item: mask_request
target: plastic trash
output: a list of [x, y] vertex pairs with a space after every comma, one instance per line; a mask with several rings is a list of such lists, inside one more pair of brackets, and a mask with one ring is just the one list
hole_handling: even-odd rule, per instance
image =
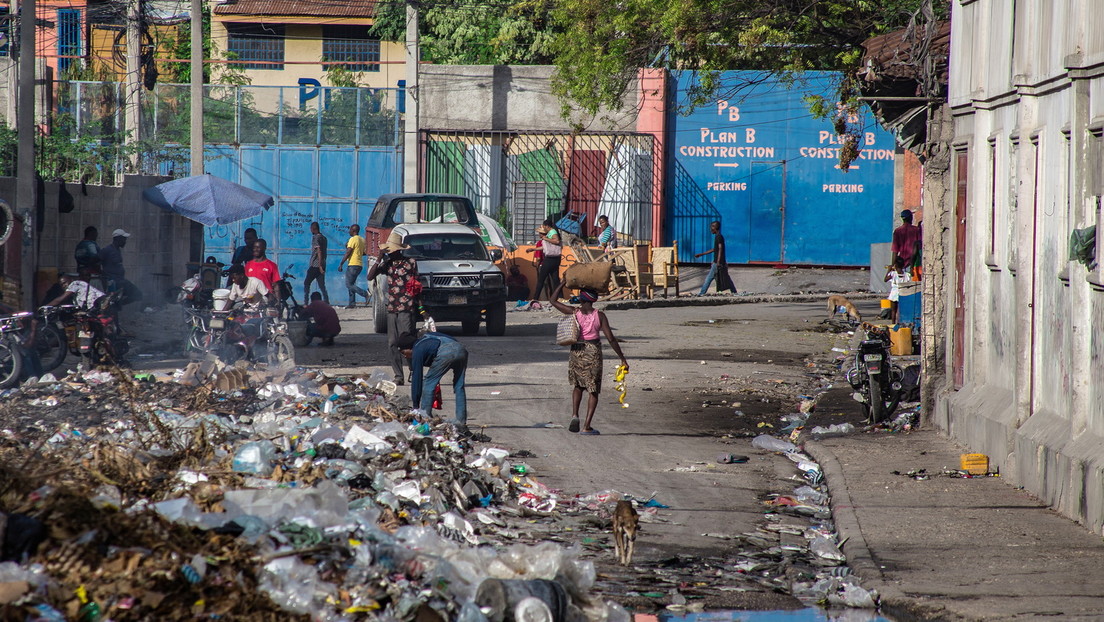
[[793, 491], [793, 496], [800, 501], [822, 506], [827, 504], [830, 496], [825, 493], [816, 490], [808, 486], [801, 486]]
[[827, 427], [819, 426], [814, 426], [809, 433], [815, 437], [822, 437], [832, 435], [841, 435], [853, 433], [856, 428], [850, 423], [844, 423], [840, 424], [833, 424]]
[[264, 440], [248, 442], [239, 447], [233, 458], [232, 471], [259, 475], [263, 477], [271, 474], [273, 470], [273, 462], [276, 457], [276, 447], [271, 441]]
[[809, 547], [810, 551], [819, 558], [826, 561], [837, 563], [843, 563], [846, 558], [835, 543], [830, 538], [823, 536], [818, 536], [811, 541]]
[[775, 452], [789, 452], [796, 451], [797, 447], [792, 443], [774, 437], [766, 434], [762, 434], [755, 437], [752, 441], [752, 445], [757, 448]]
[[[474, 601], [482, 608], [490, 611], [489, 617], [494, 620], [508, 619], [508, 612], [521, 613], [534, 615], [533, 622], [564, 622], [567, 612], [567, 595], [563, 587], [555, 581], [543, 580], [510, 580], [489, 578], [480, 583]], [[521, 607], [522, 602], [535, 600], [543, 606], [543, 610], [530, 602]]]
[[269, 562], [264, 566], [259, 586], [262, 591], [266, 593], [273, 602], [290, 612], [300, 614], [308, 614], [316, 609], [316, 602], [320, 603], [336, 594], [336, 587], [320, 580], [315, 566], [304, 563], [294, 556], [287, 556]]

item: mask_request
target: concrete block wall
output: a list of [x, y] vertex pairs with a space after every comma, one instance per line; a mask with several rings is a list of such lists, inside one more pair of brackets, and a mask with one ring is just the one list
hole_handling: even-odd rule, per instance
[[[98, 243], [102, 246], [111, 243], [111, 232], [119, 227], [133, 234], [123, 251], [124, 265], [127, 277], [144, 292], [143, 306], [162, 303], [164, 291], [186, 279], [186, 263], [193, 260], [192, 254], [202, 236], [202, 229], [193, 222], [146, 202], [141, 195], [144, 189], [168, 180], [164, 177], [124, 176], [123, 186], [104, 186], [54, 182], [47, 182], [40, 187], [43, 206], [35, 270], [70, 272], [75, 270], [74, 250], [86, 226], [95, 226], [99, 231]], [[36, 302], [51, 283], [36, 283]], [[58, 207], [65, 204], [67, 197], [72, 199], [73, 210], [62, 214]], [[0, 182], [0, 192], [9, 183], [14, 189], [14, 179], [7, 178]]]
[[572, 131], [576, 122], [590, 131], [635, 131], [638, 111], [639, 87], [634, 85], [625, 96], [626, 107], [621, 111], [601, 114], [594, 118], [577, 115], [566, 121], [561, 115], [561, 103], [551, 91], [551, 81], [555, 66], [423, 65], [419, 68], [419, 90], [423, 93], [419, 115], [421, 129], [474, 130], [513, 130]]

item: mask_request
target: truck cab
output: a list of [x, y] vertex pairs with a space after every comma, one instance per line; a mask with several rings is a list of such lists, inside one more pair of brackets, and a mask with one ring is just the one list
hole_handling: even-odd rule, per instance
[[476, 211], [470, 199], [462, 195], [418, 193], [386, 194], [379, 197], [366, 225], [365, 229], [366, 251], [370, 257], [378, 256], [379, 245], [385, 241], [394, 227], [404, 224], [423, 223], [457, 223], [477, 230], [480, 226]]
[[[507, 292], [504, 273], [495, 263], [496, 255], [487, 249], [480, 234], [472, 228], [458, 223], [415, 223], [396, 225], [392, 231], [402, 236], [404, 244], [410, 247], [402, 253], [417, 262], [419, 280], [422, 285], [420, 300], [427, 314], [437, 322], [460, 321], [464, 335], [476, 334], [481, 323], [485, 322], [488, 336], [500, 336], [505, 333]], [[373, 282], [373, 307], [376, 332], [386, 332], [386, 276], [380, 273]]]

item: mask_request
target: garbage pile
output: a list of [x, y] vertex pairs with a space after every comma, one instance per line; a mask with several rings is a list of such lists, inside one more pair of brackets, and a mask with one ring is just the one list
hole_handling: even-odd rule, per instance
[[760, 554], [750, 556], [743, 568], [749, 572], [758, 572], [778, 565], [764, 565], [761, 561], [785, 558], [788, 562], [785, 575], [770, 577], [796, 597], [805, 603], [858, 608], [876, 608], [879, 594], [874, 590], [867, 591], [846, 565], [846, 558], [840, 549], [829, 504], [830, 498], [820, 465], [793, 443], [765, 434], [752, 439], [752, 445], [760, 449], [783, 454], [795, 464], [803, 482], [790, 493], [774, 495], [763, 502], [769, 508], [768, 523], [757, 532], [741, 535], [742, 541], [760, 548]]
[[591, 595], [596, 577], [592, 563], [580, 559], [581, 550], [551, 543], [525, 544], [519, 536], [526, 521], [541, 520], [555, 509], [559, 499], [506, 451], [492, 447], [478, 449], [449, 426], [412, 409], [383, 376], [332, 378], [304, 369], [187, 369], [172, 377], [93, 371], [40, 379], [4, 394], [0, 413], [0, 620], [169, 620], [216, 619], [351, 621], [365, 619], [480, 622], [484, 620], [629, 620], [624, 608]]

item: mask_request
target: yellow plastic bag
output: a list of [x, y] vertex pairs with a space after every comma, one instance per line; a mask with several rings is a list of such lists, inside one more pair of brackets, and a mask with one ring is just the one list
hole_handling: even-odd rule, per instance
[[625, 403], [625, 399], [627, 391], [625, 379], [628, 373], [628, 369], [625, 365], [620, 365], [616, 368], [615, 375], [615, 390], [620, 392], [619, 401], [622, 408], [628, 408], [629, 404]]

